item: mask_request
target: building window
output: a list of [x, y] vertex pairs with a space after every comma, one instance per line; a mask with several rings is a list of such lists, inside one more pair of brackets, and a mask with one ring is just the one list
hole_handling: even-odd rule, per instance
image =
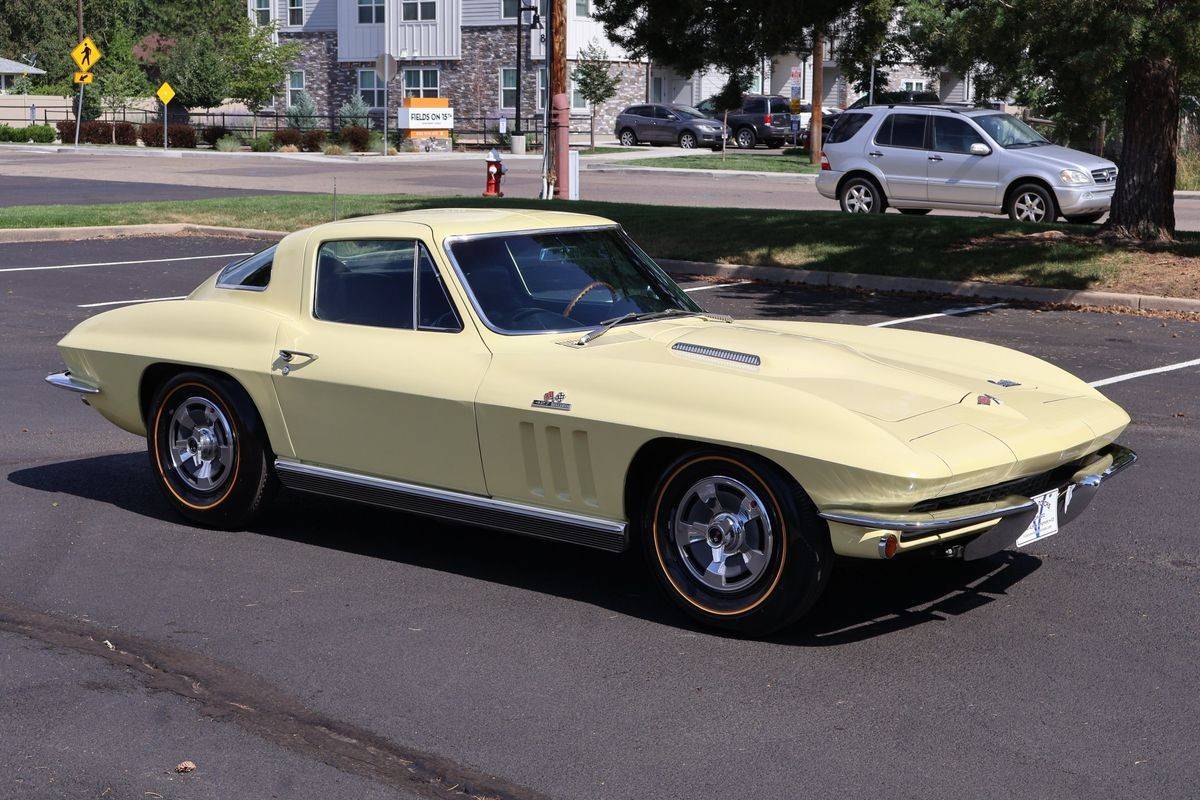
[[402, 0], [402, 19], [405, 21], [430, 21], [436, 19], [436, 4], [435, 0]]
[[302, 26], [304, 22], [304, 13], [303, 0], [288, 0], [288, 22], [289, 26]]
[[581, 18], [590, 16], [590, 0], [575, 0], [575, 8], [576, 16]]
[[407, 69], [403, 70], [404, 92], [404, 97], [425, 97], [434, 98], [439, 97], [439, 71], [435, 68], [423, 68], [419, 69]]
[[903, 91], [925, 91], [927, 87], [926, 81], [923, 79], [905, 79], [903, 82]]
[[522, 0], [502, 0], [502, 9], [501, 16], [504, 18], [517, 18], [518, 10]]
[[260, 26], [268, 26], [271, 22], [271, 10], [270, 5], [272, 0], [255, 0], [254, 5], [255, 23]]
[[500, 73], [500, 107], [504, 109], [515, 109], [516, 105], [517, 89], [517, 70], [514, 68], [501, 68]]
[[361, 24], [375, 24], [384, 22], [384, 0], [357, 0], [358, 6], [358, 22]]
[[547, 68], [543, 67], [538, 71], [538, 94], [537, 107], [539, 111], [546, 110], [548, 102], [548, 75]]
[[305, 73], [301, 70], [295, 70], [290, 72], [287, 94], [287, 106], [295, 106], [298, 95], [304, 92], [305, 88]]
[[369, 108], [383, 108], [385, 103], [384, 82], [373, 69], [359, 69], [358, 74], [358, 93]]
[[587, 102], [579, 91], [575, 81], [571, 79], [570, 84], [571, 106], [573, 110], [585, 110], [589, 107]]

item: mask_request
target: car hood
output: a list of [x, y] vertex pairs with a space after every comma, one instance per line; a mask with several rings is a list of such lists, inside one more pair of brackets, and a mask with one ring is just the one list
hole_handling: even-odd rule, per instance
[[1070, 168], [1079, 169], [1089, 172], [1093, 170], [1116, 167], [1114, 163], [1107, 159], [1084, 152], [1056, 145], [1046, 145], [1032, 148], [1006, 149], [1006, 153], [1019, 159], [1042, 165], [1050, 164], [1058, 168]]

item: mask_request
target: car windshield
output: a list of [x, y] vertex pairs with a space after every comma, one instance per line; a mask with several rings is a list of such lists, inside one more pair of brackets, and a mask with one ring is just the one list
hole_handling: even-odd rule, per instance
[[997, 113], [973, 117], [973, 121], [981, 127], [996, 143], [1005, 148], [1013, 148], [1034, 147], [1050, 143], [1031, 127], [1019, 119], [1011, 115], [1003, 113]]
[[616, 228], [586, 230], [568, 230], [506, 234], [454, 241], [449, 250], [485, 322], [496, 331], [515, 334], [592, 329], [602, 322], [629, 314], [664, 312], [697, 313], [701, 310], [673, 281]]
[[677, 114], [685, 118], [703, 118], [707, 116], [697, 109], [692, 107], [682, 106], [670, 106], [671, 110]]

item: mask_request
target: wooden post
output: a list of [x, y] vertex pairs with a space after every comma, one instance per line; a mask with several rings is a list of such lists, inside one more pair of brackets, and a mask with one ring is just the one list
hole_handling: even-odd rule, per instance
[[814, 32], [812, 87], [812, 111], [810, 125], [809, 145], [810, 151], [810, 163], [819, 164], [822, 139], [822, 119], [824, 40], [823, 33], [818, 30]]
[[[568, 94], [568, 85], [566, 55], [566, 0], [549, 0], [549, 24], [550, 40], [548, 49], [548, 75], [549, 81], [548, 100], [553, 110], [556, 96]], [[553, 196], [560, 196], [568, 174], [567, 153], [569, 146], [569, 126], [570, 104], [568, 100], [565, 112], [561, 109], [551, 113], [550, 161], [549, 172], [555, 185]]]

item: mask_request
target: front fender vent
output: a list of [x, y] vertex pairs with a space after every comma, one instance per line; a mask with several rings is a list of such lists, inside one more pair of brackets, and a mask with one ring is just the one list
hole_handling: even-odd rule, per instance
[[756, 367], [761, 365], [761, 359], [758, 355], [694, 344], [682, 342], [678, 342], [671, 346], [673, 350], [701, 356], [719, 359]]

